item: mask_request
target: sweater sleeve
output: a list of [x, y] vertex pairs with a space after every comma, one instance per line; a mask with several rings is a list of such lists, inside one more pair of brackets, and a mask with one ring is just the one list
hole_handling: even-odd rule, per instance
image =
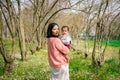
[[56, 40], [56, 41], [55, 45], [56, 49], [60, 51], [60, 52], [64, 54], [68, 54], [69, 53], [69, 49], [65, 46], [59, 38]]

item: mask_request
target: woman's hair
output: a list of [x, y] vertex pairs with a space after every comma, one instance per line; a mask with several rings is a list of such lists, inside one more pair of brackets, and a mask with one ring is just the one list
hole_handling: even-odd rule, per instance
[[63, 31], [63, 28], [67, 28], [68, 32], [69, 31], [69, 27], [68, 26], [64, 26], [60, 29]]
[[52, 22], [54, 23], [50, 23], [48, 26], [47, 33], [47, 38], [54, 37], [59, 37], [54, 35], [53, 36], [52, 30], [55, 25], [59, 26], [57, 25], [59, 24]]

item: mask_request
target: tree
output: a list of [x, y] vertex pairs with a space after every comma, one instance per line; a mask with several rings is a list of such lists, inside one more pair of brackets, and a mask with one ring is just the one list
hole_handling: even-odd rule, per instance
[[19, 41], [19, 47], [21, 52], [21, 56], [22, 60], [26, 60], [27, 56], [26, 58], [27, 51], [26, 50], [25, 38], [24, 27], [21, 22], [22, 22], [21, 18], [22, 20], [21, 15], [21, 5], [20, 0], [17, 0], [18, 8], [18, 20], [17, 21], [18, 23], [17, 27], [18, 25], [17, 29]]
[[[3, 31], [5, 31], [4, 28], [3, 24], [2, 26], [1, 31], [1, 37], [2, 35], [1, 40], [1, 45], [2, 43], [1, 48], [1, 53], [4, 59], [5, 65], [5, 73], [11, 73], [12, 68], [14, 59], [15, 57], [15, 20], [13, 15], [15, 14], [13, 11], [14, 9], [12, 4], [11, 1], [7, 0], [5, 1], [0, 1], [0, 7], [5, 20], [10, 33], [12, 39], [11, 42], [12, 40], [11, 48], [12, 46], [11, 52], [8, 52], [6, 47], [7, 41], [7, 39], [4, 35]], [[6, 14], [4, 12], [6, 8], [7, 14], [8, 12], [8, 15]], [[8, 20], [6, 16], [6, 15], [8, 16]], [[2, 17], [1, 15], [1, 19], [2, 21]], [[6, 4], [7, 5], [4, 4], [5, 2]]]
[[[106, 20], [106, 17], [105, 17], [109, 12], [106, 11], [108, 10], [110, 6], [110, 2], [111, 3], [113, 2], [108, 0], [104, 1], [102, 0], [99, 7], [98, 12], [97, 18], [96, 29], [96, 34], [95, 38], [93, 51], [92, 54], [92, 61], [93, 65], [96, 65], [101, 66], [104, 62], [105, 58], [104, 60], [104, 56], [108, 43], [110, 37], [112, 32], [112, 25], [116, 18], [119, 16], [120, 12], [117, 11], [116, 15], [115, 13], [113, 18], [113, 16], [110, 16], [111, 20], [110, 18], [108, 22], [104, 21]], [[106, 39], [106, 44], [104, 48], [102, 44], [103, 39]], [[95, 53], [97, 52], [98, 51], [98, 57], [96, 58], [95, 56], [97, 55]], [[108, 33], [107, 31], [106, 33], [105, 27], [106, 25]], [[103, 36], [106, 35], [106, 38]], [[97, 51], [96, 50], [97, 48]]]

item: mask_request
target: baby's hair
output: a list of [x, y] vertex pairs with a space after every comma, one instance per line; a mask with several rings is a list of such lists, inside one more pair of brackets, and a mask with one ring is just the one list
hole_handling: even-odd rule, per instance
[[68, 26], [64, 26], [60, 29], [63, 31], [63, 28], [67, 28], [68, 32], [69, 31], [69, 27]]

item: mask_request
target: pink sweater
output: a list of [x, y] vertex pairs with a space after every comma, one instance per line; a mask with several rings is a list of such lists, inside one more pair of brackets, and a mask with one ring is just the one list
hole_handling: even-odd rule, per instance
[[63, 65], [67, 65], [68, 64], [68, 60], [65, 58], [64, 54], [68, 54], [69, 53], [69, 49], [65, 46], [59, 38], [51, 37], [53, 38], [48, 38], [48, 57], [49, 65], [52, 67], [61, 67]]

